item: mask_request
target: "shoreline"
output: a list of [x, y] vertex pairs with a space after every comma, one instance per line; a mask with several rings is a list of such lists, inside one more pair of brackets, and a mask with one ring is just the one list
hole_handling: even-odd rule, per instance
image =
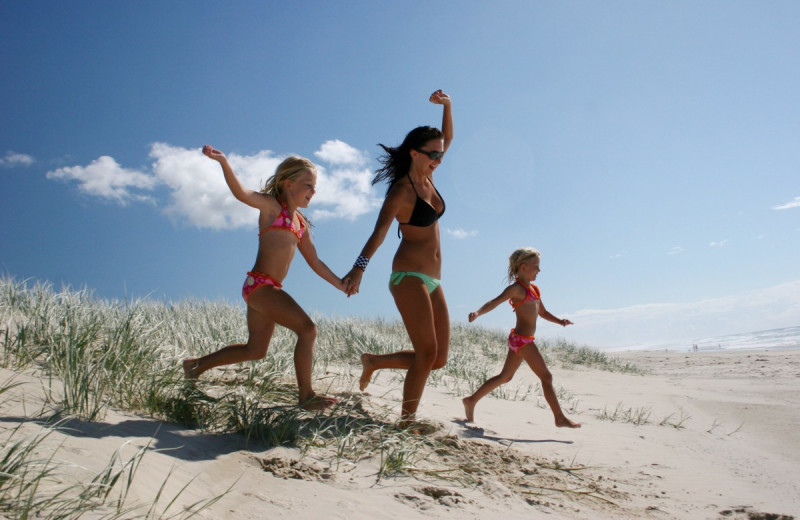
[[788, 346], [747, 347], [735, 348], [698, 348], [698, 350], [694, 350], [690, 347], [685, 349], [681, 348], [652, 348], [613, 350], [608, 350], [596, 349], [599, 351], [607, 354], [611, 354], [633, 352], [651, 352], [704, 353], [746, 352], [763, 351], [795, 351], [800, 350], [800, 344], [796, 345]]
[[614, 345], [598, 346], [581, 341], [579, 343], [602, 352], [634, 351], [643, 350], [663, 350], [692, 351], [694, 346], [698, 346], [698, 351], [756, 350], [775, 349], [785, 350], [800, 349], [800, 326], [742, 332], [698, 338], [662, 341], [653, 341], [637, 343], [630, 343], [624, 346]]

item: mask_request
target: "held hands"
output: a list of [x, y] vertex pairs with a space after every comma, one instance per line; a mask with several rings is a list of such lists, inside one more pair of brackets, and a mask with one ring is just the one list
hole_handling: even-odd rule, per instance
[[347, 286], [344, 280], [345, 279], [336, 279], [336, 283], [332, 284], [336, 287], [335, 288], [345, 293], [347, 293]]
[[451, 101], [450, 96], [446, 94], [440, 89], [431, 94], [429, 101], [435, 104], [450, 105]]
[[363, 270], [357, 267], [353, 267], [350, 271], [342, 280], [344, 287], [344, 291], [348, 297], [359, 292], [360, 282], [364, 272]]

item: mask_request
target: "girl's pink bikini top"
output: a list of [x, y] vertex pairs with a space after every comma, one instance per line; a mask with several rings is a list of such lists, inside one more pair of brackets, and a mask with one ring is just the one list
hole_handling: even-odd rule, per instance
[[299, 243], [306, 229], [306, 224], [303, 217], [298, 212], [299, 229], [295, 227], [293, 220], [289, 213], [285, 203], [281, 202], [282, 210], [270, 226], [263, 228], [259, 233], [259, 237], [268, 230], [277, 229], [292, 232], [297, 238]]
[[509, 300], [510, 304], [514, 310], [521, 305], [529, 301], [536, 300], [540, 300], [540, 291], [538, 287], [531, 282], [527, 287], [518, 279], [515, 281], [520, 284], [526, 290], [526, 294], [524, 299], [516, 303], [516, 304]]

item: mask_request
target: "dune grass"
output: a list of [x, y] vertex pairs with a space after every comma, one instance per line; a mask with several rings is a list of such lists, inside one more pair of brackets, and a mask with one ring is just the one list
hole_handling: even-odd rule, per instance
[[[67, 414], [91, 421], [101, 419], [107, 406], [172, 420], [198, 428], [214, 430], [222, 423], [209, 415], [213, 409], [230, 409], [234, 423], [247, 424], [252, 418], [252, 402], [272, 402], [289, 408], [293, 401], [291, 394], [293, 366], [294, 334], [278, 326], [266, 359], [230, 367], [221, 377], [208, 374], [215, 390], [211, 395], [186, 390], [179, 361], [185, 357], [202, 355], [231, 343], [246, 342], [247, 334], [243, 309], [224, 303], [188, 300], [175, 303], [141, 300], [118, 302], [95, 298], [88, 290], [54, 290], [48, 284], [19, 282], [4, 277], [0, 281], [0, 366], [20, 368], [34, 367], [62, 384], [51, 386], [51, 399]], [[385, 353], [411, 348], [403, 326], [399, 321], [314, 316], [319, 328], [313, 371], [318, 389], [352, 388], [360, 369], [359, 357], [362, 352]], [[498, 370], [506, 356], [505, 339], [503, 332], [457, 323], [451, 327], [451, 356], [445, 368], [432, 372], [428, 383], [449, 388], [457, 396], [468, 395]], [[589, 347], [545, 339], [536, 342], [548, 365], [568, 367], [581, 366], [613, 371], [636, 372], [636, 368]], [[541, 393], [539, 388], [508, 385], [494, 395], [501, 398], [522, 400]]]
[[[189, 300], [173, 303], [148, 300], [112, 301], [94, 297], [89, 290], [54, 289], [48, 284], [0, 278], [0, 366], [17, 370], [34, 370], [43, 375], [52, 417], [75, 417], [89, 421], [101, 421], [109, 408], [125, 410], [212, 433], [239, 432], [247, 441], [266, 446], [291, 446], [325, 459], [331, 469], [366, 459], [378, 461], [377, 479], [400, 473], [423, 473], [463, 481], [474, 478], [472, 468], [460, 463], [444, 467], [431, 454], [451, 452], [453, 440], [446, 435], [422, 435], [395, 427], [394, 412], [364, 402], [360, 394], [352, 393], [360, 372], [359, 355], [364, 352], [385, 353], [411, 348], [405, 330], [399, 321], [314, 316], [319, 329], [314, 364], [315, 389], [338, 395], [340, 404], [322, 413], [310, 413], [297, 408], [293, 363], [294, 334], [278, 327], [266, 359], [208, 372], [199, 385], [185, 384], [180, 360], [209, 353], [227, 344], [245, 342], [247, 337], [244, 309], [224, 303]], [[456, 396], [468, 395], [499, 369], [506, 355], [505, 333], [472, 325], [452, 324], [450, 358], [445, 368], [432, 372], [428, 385], [444, 386]], [[544, 340], [536, 342], [549, 366], [582, 367], [637, 373], [636, 368], [583, 345]], [[46, 479], [53, 469], [46, 463], [25, 459], [27, 446], [38, 446], [39, 437], [17, 442], [15, 455], [29, 471], [22, 480]], [[523, 400], [542, 395], [539, 386], [508, 386], [494, 394], [499, 398]], [[559, 398], [571, 400], [571, 394], [561, 388]], [[576, 412], [577, 400], [567, 407]]]

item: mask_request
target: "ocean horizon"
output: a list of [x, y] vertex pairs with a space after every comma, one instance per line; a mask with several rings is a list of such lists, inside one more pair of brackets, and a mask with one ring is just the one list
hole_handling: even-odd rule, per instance
[[800, 348], [800, 326], [789, 327], [721, 335], [685, 341], [671, 341], [655, 344], [647, 344], [636, 347], [630, 346], [611, 348], [603, 348], [602, 351], [655, 350], [688, 351], [695, 351], [695, 345], [698, 352], [709, 351], [742, 350], [765, 350], [769, 349], [778, 350]]

